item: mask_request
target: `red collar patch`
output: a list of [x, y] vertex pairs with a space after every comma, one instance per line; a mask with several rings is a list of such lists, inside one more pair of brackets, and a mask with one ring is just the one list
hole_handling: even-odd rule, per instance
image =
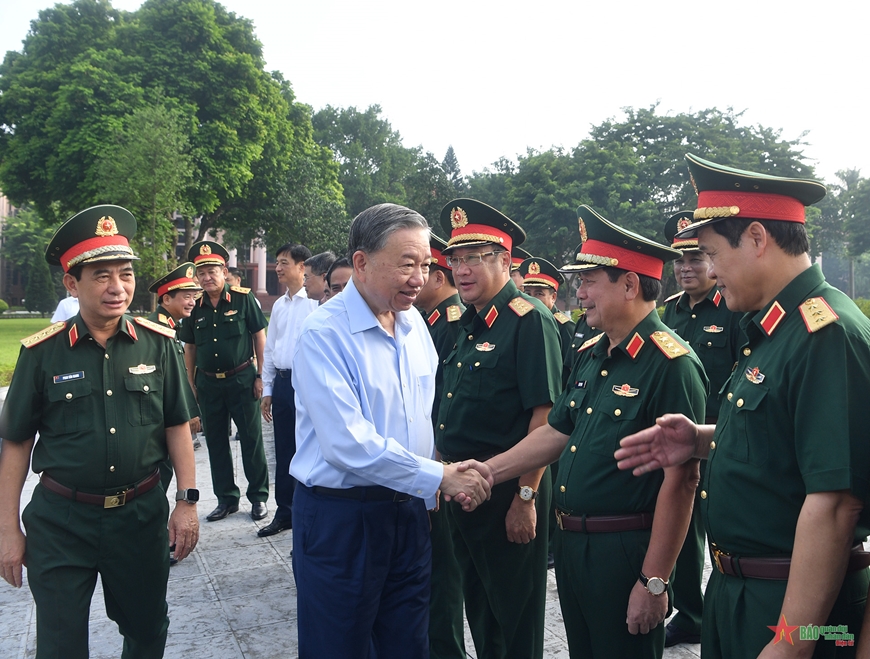
[[637, 355], [640, 351], [644, 343], [644, 339], [636, 332], [632, 338], [626, 346], [626, 350], [632, 359], [635, 359]]
[[488, 327], [491, 328], [495, 321], [498, 315], [498, 311], [493, 305], [486, 315], [484, 319]]
[[786, 314], [784, 308], [780, 305], [778, 301], [775, 301], [771, 307], [759, 323], [769, 337], [774, 331]]
[[68, 333], [69, 340], [69, 344], [71, 348], [76, 344], [79, 338], [77, 327], [76, 323], [73, 323]]
[[428, 318], [427, 320], [430, 326], [433, 326], [438, 320], [441, 316], [440, 312], [436, 309]]
[[721, 295], [720, 291], [717, 290], [714, 295], [712, 299], [714, 305], [718, 307], [722, 299], [722, 295]]

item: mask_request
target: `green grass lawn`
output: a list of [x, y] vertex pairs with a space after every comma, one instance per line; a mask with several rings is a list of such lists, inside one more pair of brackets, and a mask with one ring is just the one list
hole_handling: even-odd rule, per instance
[[18, 356], [21, 345], [20, 340], [51, 324], [49, 318], [32, 318], [10, 319], [2, 318], [0, 322], [0, 386], [5, 386], [9, 384]]

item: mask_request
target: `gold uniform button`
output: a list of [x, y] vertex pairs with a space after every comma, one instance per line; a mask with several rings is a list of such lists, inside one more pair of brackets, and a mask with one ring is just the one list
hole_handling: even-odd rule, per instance
[[700, 492], [700, 496], [702, 499], [706, 499], [707, 497], [707, 492], [703, 490]]
[[444, 424], [440, 424], [439, 429], [444, 430], [445, 426]]
[[217, 342], [217, 338], [214, 338], [213, 341], [216, 342]]
[[602, 370], [600, 375], [606, 377], [608, 375], [608, 371], [606, 370]]
[[575, 401], [571, 401], [569, 404], [571, 408], [575, 407]]
[[107, 361], [109, 359], [109, 355], [107, 354], [104, 355], [104, 356]]
[[458, 362], [457, 365], [458, 368], [461, 368], [462, 364], [461, 362]]
[[727, 399], [728, 401], [732, 400], [733, 396], [733, 393], [729, 392], [727, 395]]
[[747, 347], [748, 348], [744, 348], [743, 351], [744, 356], [749, 356], [751, 353], [751, 349]]
[[614, 415], [618, 417], [619, 416], [621, 416], [621, 412], [622, 413], [620, 409], [616, 409], [614, 412]]
[[571, 450], [572, 453], [576, 452], [577, 448], [576, 446], [571, 446], [570, 450]]
[[110, 466], [109, 470], [110, 472], [114, 472], [115, 470], [115, 466], [113, 465], [111, 466]]
[[216, 357], [218, 357], [218, 354], [216, 353], [213, 355]]
[[698, 318], [697, 317], [696, 314], [692, 314], [691, 318], [694, 319]]
[[215, 327], [218, 325], [214, 324], [212, 325]]
[[73, 398], [73, 397], [72, 393], [67, 393], [65, 396], [66, 399], [69, 400]]
[[147, 385], [146, 384], [143, 388], [144, 391], [147, 392], [150, 390], [149, 386]]
[[565, 486], [560, 486], [560, 492], [564, 493], [566, 490]]
[[591, 414], [593, 410], [592, 409], [591, 407], [590, 407], [586, 409], [586, 413], [589, 414]]
[[712, 342], [708, 342], [707, 344], [709, 348], [710, 347], [712, 346]]
[[474, 366], [477, 367], [481, 366], [480, 365], [480, 362], [475, 362]]
[[448, 392], [447, 397], [449, 399], [453, 397], [453, 396], [452, 392]]
[[710, 445], [711, 450], [715, 450], [716, 446], [716, 442], [711, 440]]
[[116, 433], [116, 429], [113, 427], [109, 429], [110, 434], [114, 434]]
[[468, 340], [473, 340], [473, 335], [468, 335]]
[[113, 394], [113, 392], [110, 388], [106, 393], [107, 396], [112, 396]]
[[742, 399], [738, 399], [737, 404], [736, 402], [737, 407], [743, 407], [744, 403], [744, 400]]

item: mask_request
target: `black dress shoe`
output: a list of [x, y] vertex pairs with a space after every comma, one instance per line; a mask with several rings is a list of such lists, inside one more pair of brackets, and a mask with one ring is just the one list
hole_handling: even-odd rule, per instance
[[252, 505], [251, 517], [255, 520], [262, 520], [267, 516], [268, 512], [267, 505], [263, 502], [253, 502]]
[[280, 519], [276, 517], [266, 526], [258, 530], [257, 535], [259, 537], [266, 537], [274, 535], [284, 530], [288, 530], [292, 528], [292, 518], [286, 518]]
[[693, 634], [683, 630], [674, 624], [673, 623], [666, 625], [666, 632], [665, 647], [672, 647], [676, 645], [684, 643], [691, 644], [697, 644], [701, 642], [701, 638], [699, 634]]
[[219, 503], [213, 511], [206, 516], [206, 520], [209, 522], [217, 521], [225, 518], [230, 514], [238, 512], [239, 508], [238, 503], [230, 504]]

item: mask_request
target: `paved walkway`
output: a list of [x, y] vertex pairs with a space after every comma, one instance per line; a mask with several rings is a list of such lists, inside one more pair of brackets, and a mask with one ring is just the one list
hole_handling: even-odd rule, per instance
[[[170, 659], [289, 659], [297, 657], [296, 594], [291, 565], [292, 530], [263, 539], [256, 537], [257, 528], [270, 522], [275, 502], [270, 498], [270, 515], [260, 523], [250, 519], [250, 505], [244, 498], [239, 512], [219, 522], [207, 523], [204, 518], [217, 504], [211, 489], [207, 452], [204, 446], [196, 451], [197, 477], [202, 499], [198, 506], [201, 524], [200, 543], [191, 556], [171, 569], [168, 590], [170, 625], [165, 658]], [[35, 607], [27, 584], [16, 590], [0, 580], [0, 659], [31, 658], [35, 656]], [[116, 625], [106, 617], [101, 588], [98, 583], [91, 610], [90, 655], [92, 659], [116, 659], [121, 655], [122, 640]], [[554, 576], [550, 571], [546, 615], [545, 656], [549, 659], [569, 659]], [[700, 645], [671, 648], [665, 651], [665, 659], [690, 659], [700, 656]], [[264, 423], [264, 438], [271, 474], [275, 473], [272, 426]], [[238, 443], [233, 442], [237, 478], [243, 492], [245, 483]], [[36, 474], [29, 473], [21, 500], [26, 503], [37, 481]], [[469, 658], [474, 659], [473, 646], [467, 634]], [[0, 403], [5, 396], [4, 387], [0, 392]]]

